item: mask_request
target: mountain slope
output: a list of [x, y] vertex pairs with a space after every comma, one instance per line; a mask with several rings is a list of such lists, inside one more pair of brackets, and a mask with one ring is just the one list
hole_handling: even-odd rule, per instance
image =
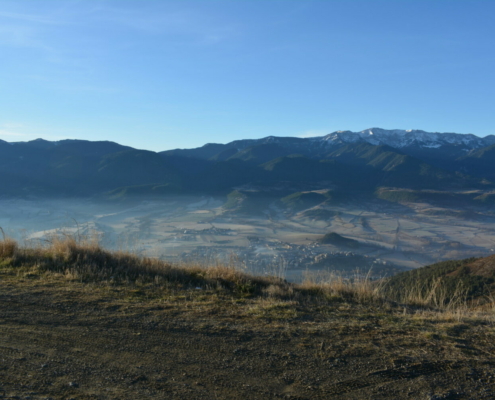
[[342, 188], [368, 190], [373, 187], [369, 172], [359, 168], [350, 168], [333, 160], [316, 160], [301, 156], [288, 156], [275, 159], [261, 165], [260, 167], [268, 173], [265, 178], [274, 181], [287, 181], [309, 183], [321, 182], [329, 186], [335, 185]]
[[276, 145], [277, 149], [284, 149], [285, 154], [273, 154], [272, 159], [283, 155], [300, 154], [310, 158], [323, 158], [329, 153], [349, 144], [366, 143], [377, 146], [385, 145], [401, 151], [401, 153], [416, 157], [432, 164], [437, 167], [445, 168], [449, 160], [453, 160], [466, 154], [470, 151], [495, 144], [495, 136], [491, 135], [484, 138], [480, 138], [471, 134], [466, 134], [427, 132], [420, 130], [408, 130], [371, 128], [359, 132], [343, 131], [337, 131], [321, 137], [304, 138], [278, 137], [271, 136], [260, 139], [239, 140], [224, 144], [208, 144], [196, 149], [181, 149], [167, 151], [160, 153], [166, 155], [178, 155], [190, 157], [208, 159], [217, 156], [225, 151], [229, 150], [229, 158], [252, 147], [269, 144]]
[[[268, 137], [260, 139], [237, 140], [226, 144], [208, 144], [196, 149], [170, 151], [158, 153], [134, 149], [111, 142], [93, 142], [77, 140], [48, 141], [40, 139], [34, 141], [9, 143], [0, 140], [0, 173], [3, 179], [0, 195], [15, 195], [92, 196], [118, 189], [123, 193], [168, 193], [172, 188], [189, 193], [226, 194], [241, 187], [285, 188], [284, 197], [292, 193], [328, 189], [344, 192], [355, 191], [374, 193], [378, 187], [393, 187], [411, 189], [435, 189], [448, 190], [462, 188], [490, 189], [494, 186], [488, 182], [482, 183], [482, 177], [492, 179], [494, 167], [495, 137], [478, 138], [473, 135], [442, 134], [419, 131], [386, 130], [374, 128], [360, 132], [339, 131], [322, 137], [312, 138]], [[440, 154], [432, 163], [424, 161], [432, 154]], [[462, 173], [467, 171], [481, 179], [470, 178]], [[411, 156], [415, 150], [420, 156]]]
[[354, 166], [360, 166], [373, 170], [374, 182], [375, 186], [392, 186], [414, 188], [432, 188], [461, 186], [475, 186], [479, 185], [478, 180], [470, 178], [461, 174], [448, 171], [430, 165], [414, 157], [404, 154], [399, 150], [394, 149], [386, 145], [380, 145], [376, 146], [365, 142], [359, 142], [352, 144], [348, 144], [329, 154], [328, 157], [342, 163]]
[[495, 144], [476, 150], [475, 150], [464, 156], [460, 157], [457, 161], [461, 168], [469, 174], [489, 179], [495, 181]]
[[236, 159], [251, 163], [257, 165], [265, 163], [279, 157], [288, 156], [292, 154], [291, 149], [283, 147], [278, 144], [272, 143], [265, 143], [249, 147], [241, 151], [239, 151], [229, 157], [230, 160]]
[[0, 194], [37, 195], [59, 196], [64, 195], [91, 195], [102, 190], [108, 190], [124, 185], [131, 185], [166, 181], [174, 175], [172, 167], [168, 165], [164, 158], [155, 153], [140, 151], [111, 142], [94, 142], [74, 140], [67, 140], [56, 142], [50, 142], [42, 140], [37, 140], [30, 142], [0, 144], [0, 170], [4, 183], [1, 189]]

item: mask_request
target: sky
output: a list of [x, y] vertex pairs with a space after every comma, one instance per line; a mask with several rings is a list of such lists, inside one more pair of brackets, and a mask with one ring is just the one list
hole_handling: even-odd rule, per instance
[[178, 1], [158, 0], [0, 0], [0, 139], [10, 141], [78, 139], [109, 140], [137, 148], [158, 151], [202, 146], [206, 143], [226, 143], [232, 140], [272, 136], [321, 136], [337, 130], [359, 131], [373, 127], [388, 129], [419, 129], [435, 132], [472, 133], [482, 137], [495, 133], [495, 1], [489, 0], [276, 0], [182, 0]]

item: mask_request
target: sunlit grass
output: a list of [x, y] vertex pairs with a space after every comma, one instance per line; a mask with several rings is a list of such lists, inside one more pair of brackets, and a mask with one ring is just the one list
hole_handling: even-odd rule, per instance
[[440, 280], [428, 283], [427, 287], [417, 285], [405, 288], [398, 294], [388, 291], [385, 280], [371, 280], [368, 274], [357, 273], [350, 278], [330, 272], [319, 272], [307, 273], [303, 282], [298, 284], [288, 282], [279, 277], [249, 275], [233, 261], [230, 265], [218, 264], [207, 267], [197, 264], [174, 264], [157, 259], [138, 256], [126, 251], [109, 251], [101, 247], [96, 237], [78, 237], [62, 234], [51, 238], [36, 247], [21, 246], [15, 241], [4, 236], [0, 243], [0, 270], [8, 270], [18, 279], [26, 281], [37, 279], [62, 278], [69, 282], [92, 283], [125, 288], [127, 298], [132, 301], [183, 296], [204, 303], [211, 302], [215, 293], [224, 293], [237, 299], [232, 305], [243, 305], [242, 299], [257, 299], [257, 304], [247, 303], [249, 314], [265, 318], [284, 319], [297, 318], [301, 313], [296, 309], [300, 304], [333, 305], [343, 313], [348, 305], [356, 304], [375, 309], [377, 314], [392, 315], [399, 320], [404, 317], [420, 322], [434, 319], [447, 323], [475, 319], [492, 322], [495, 309], [495, 299], [488, 299], [481, 308], [466, 300], [466, 289], [460, 285], [454, 293], [448, 295]]

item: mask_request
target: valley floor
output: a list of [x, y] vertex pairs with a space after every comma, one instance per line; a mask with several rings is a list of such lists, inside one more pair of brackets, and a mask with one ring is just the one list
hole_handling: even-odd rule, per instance
[[[130, 251], [146, 256], [176, 262], [193, 262], [213, 265], [219, 262], [231, 263], [233, 254], [239, 263], [252, 273], [282, 276], [293, 281], [302, 281], [307, 270], [344, 270], [354, 274], [356, 269], [368, 271], [372, 266], [373, 274], [379, 277], [390, 275], [404, 269], [419, 267], [443, 260], [485, 256], [495, 252], [495, 215], [490, 207], [437, 207], [421, 203], [399, 204], [379, 200], [355, 202], [326, 208], [316, 207], [306, 212], [288, 214], [266, 203], [252, 216], [225, 211], [220, 200], [201, 196], [182, 198], [171, 196], [167, 200], [126, 203], [100, 203], [88, 200], [0, 200], [0, 225], [7, 234], [30, 246], [42, 245], [52, 235], [62, 232], [76, 237], [97, 235], [105, 248]], [[358, 249], [319, 244], [318, 240], [331, 231], [359, 242]]]
[[1, 274], [0, 282], [0, 399], [136, 399], [145, 398], [170, 399], [493, 399], [495, 395], [495, 328], [492, 321], [481, 318], [415, 311], [392, 305], [367, 305], [342, 302], [295, 302], [266, 297], [244, 298], [219, 291], [174, 289], [154, 297], [144, 289], [70, 282], [62, 277], [39, 279], [35, 276], [13, 277]]

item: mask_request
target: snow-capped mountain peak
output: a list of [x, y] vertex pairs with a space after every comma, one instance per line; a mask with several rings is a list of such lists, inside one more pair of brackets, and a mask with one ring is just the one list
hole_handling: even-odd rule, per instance
[[367, 142], [374, 145], [387, 145], [391, 147], [399, 149], [413, 146], [423, 148], [439, 148], [443, 146], [454, 146], [459, 147], [466, 151], [490, 145], [495, 143], [495, 136], [489, 136], [485, 138], [481, 138], [471, 134], [427, 132], [422, 130], [415, 130], [411, 129], [405, 130], [395, 129], [389, 130], [378, 128], [370, 128], [359, 132], [343, 131], [337, 131], [320, 138], [328, 143], [343, 144], [361, 142], [359, 141]]

